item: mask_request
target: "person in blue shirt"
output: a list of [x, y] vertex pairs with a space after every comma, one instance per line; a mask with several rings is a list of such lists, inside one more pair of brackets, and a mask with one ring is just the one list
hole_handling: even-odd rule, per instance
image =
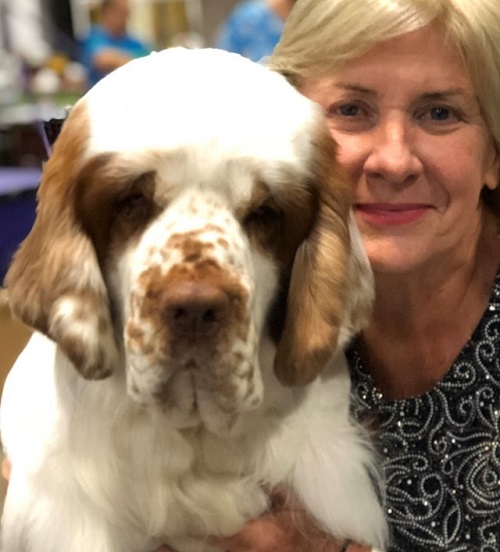
[[238, 53], [254, 61], [258, 62], [270, 55], [281, 36], [285, 20], [293, 7], [295, 0], [245, 0], [236, 6], [222, 25], [215, 42], [216, 47], [228, 51]]
[[93, 26], [83, 43], [83, 62], [87, 69], [89, 85], [93, 85], [110, 72], [135, 58], [141, 57], [150, 53], [150, 49], [142, 40], [128, 32], [127, 25], [130, 11], [127, 0], [104, 0], [101, 6], [101, 23]]

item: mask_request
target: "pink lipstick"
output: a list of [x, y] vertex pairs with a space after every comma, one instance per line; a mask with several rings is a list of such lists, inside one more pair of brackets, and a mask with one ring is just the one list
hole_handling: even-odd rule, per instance
[[363, 220], [369, 224], [379, 226], [393, 226], [409, 224], [421, 220], [429, 210], [430, 206], [426, 204], [406, 203], [407, 204], [384, 203], [360, 203], [355, 205], [356, 214]]

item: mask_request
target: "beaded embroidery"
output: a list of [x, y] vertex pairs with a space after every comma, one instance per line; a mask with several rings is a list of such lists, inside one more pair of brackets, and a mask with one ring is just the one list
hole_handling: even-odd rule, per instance
[[414, 398], [387, 402], [374, 385], [372, 379], [363, 369], [359, 355], [353, 345], [347, 352], [353, 380], [353, 389], [358, 415], [375, 414], [379, 424], [378, 440], [387, 482], [386, 506], [393, 542], [389, 552], [497, 552], [500, 548], [500, 272], [496, 279], [489, 306], [471, 338], [459, 355], [447, 375], [429, 392]]

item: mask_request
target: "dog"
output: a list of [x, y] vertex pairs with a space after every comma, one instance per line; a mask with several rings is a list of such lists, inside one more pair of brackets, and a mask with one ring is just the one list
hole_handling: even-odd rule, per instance
[[37, 331], [6, 381], [1, 408], [2, 441], [12, 466], [2, 523], [2, 552], [149, 552], [164, 542], [180, 551], [213, 550], [206, 542], [208, 535], [230, 536], [269, 507], [268, 489], [278, 485], [291, 489], [320, 527], [337, 536], [383, 548], [387, 537], [377, 465], [369, 436], [350, 416], [350, 382], [342, 348], [367, 323], [373, 298], [372, 274], [351, 214], [351, 188], [335, 163], [335, 145], [328, 133], [321, 109], [296, 91], [282, 76], [239, 56], [213, 49], [188, 50], [174, 47], [128, 63], [95, 85], [71, 110], [43, 172], [34, 227], [13, 258], [6, 280], [12, 312]]

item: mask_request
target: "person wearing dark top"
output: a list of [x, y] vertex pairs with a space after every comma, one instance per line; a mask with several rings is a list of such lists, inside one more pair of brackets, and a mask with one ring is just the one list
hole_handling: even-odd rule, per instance
[[[491, 552], [500, 550], [500, 210], [499, 173], [500, 123], [500, 5], [491, 0], [298, 0], [285, 24], [282, 36], [269, 61], [269, 66], [285, 75], [299, 90], [322, 106], [331, 134], [338, 144], [338, 160], [352, 181], [355, 217], [375, 275], [376, 297], [371, 321], [347, 351], [353, 378], [353, 411], [372, 425], [386, 477], [386, 510], [392, 533], [390, 552]], [[360, 552], [370, 550], [361, 543], [338, 542], [324, 534], [304, 531], [301, 544], [290, 527], [299, 514], [294, 510], [294, 517], [273, 513], [252, 522], [233, 538], [216, 540], [223, 550], [234, 552]]]

